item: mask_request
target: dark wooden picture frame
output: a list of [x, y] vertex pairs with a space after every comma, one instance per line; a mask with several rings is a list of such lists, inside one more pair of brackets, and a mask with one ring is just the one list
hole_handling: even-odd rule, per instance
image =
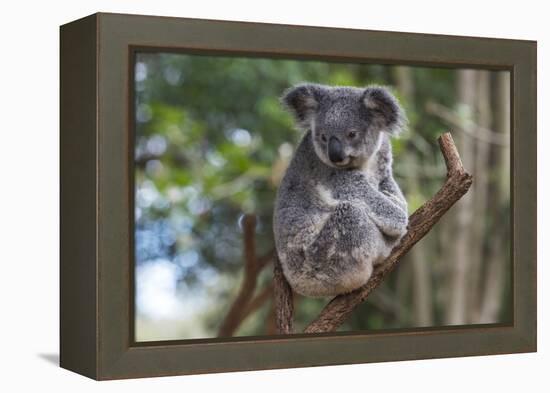
[[[61, 337], [60, 362], [62, 367], [98, 380], [245, 370], [267, 369], [536, 351], [536, 42], [525, 41], [280, 25], [99, 13], [61, 26], [61, 269], [60, 317]], [[133, 163], [132, 106], [133, 56], [140, 47], [187, 53], [222, 53], [238, 55], [376, 63], [507, 70], [511, 72], [511, 163], [513, 291], [513, 324], [483, 325], [366, 332], [303, 334], [135, 343], [132, 332], [134, 280], [133, 263]]]

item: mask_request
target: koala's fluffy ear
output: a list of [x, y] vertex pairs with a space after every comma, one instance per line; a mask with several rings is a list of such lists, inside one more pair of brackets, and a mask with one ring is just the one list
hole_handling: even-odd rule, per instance
[[310, 119], [315, 113], [319, 106], [319, 102], [322, 91], [322, 87], [314, 84], [304, 83], [291, 87], [284, 92], [281, 98], [282, 103], [294, 116], [298, 125], [299, 126], [306, 129], [310, 126]]
[[373, 86], [375, 87], [367, 87], [364, 92], [361, 99], [367, 110], [367, 116], [374, 125], [382, 131], [388, 132], [389, 134], [394, 136], [399, 134], [406, 126], [407, 120], [405, 113], [395, 97], [391, 94], [389, 90], [383, 87]]

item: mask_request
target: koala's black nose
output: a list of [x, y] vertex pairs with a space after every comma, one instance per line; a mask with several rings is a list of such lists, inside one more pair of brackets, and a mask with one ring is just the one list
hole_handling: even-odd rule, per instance
[[344, 156], [343, 148], [341, 143], [336, 137], [332, 136], [331, 136], [329, 140], [328, 147], [328, 153], [330, 161], [334, 163], [338, 163], [343, 161], [345, 157]]

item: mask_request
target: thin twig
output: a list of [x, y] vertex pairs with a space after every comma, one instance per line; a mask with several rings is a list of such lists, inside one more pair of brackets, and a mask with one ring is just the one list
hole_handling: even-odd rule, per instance
[[317, 318], [304, 330], [308, 333], [333, 332], [346, 320], [356, 307], [364, 301], [369, 295], [386, 277], [390, 273], [400, 260], [421, 238], [425, 236], [454, 203], [460, 199], [470, 188], [472, 181], [472, 176], [465, 172], [457, 150], [450, 133], [445, 133], [439, 139], [440, 148], [445, 160], [447, 171], [447, 178], [442, 188], [427, 202], [411, 215], [407, 232], [399, 244], [395, 247], [386, 261], [377, 267], [368, 282], [360, 288], [347, 294], [337, 296], [328, 303]]
[[267, 300], [272, 298], [273, 292], [273, 283], [269, 283], [269, 284], [259, 291], [257, 295], [250, 299], [247, 305], [242, 312], [241, 318], [243, 320], [263, 306]]
[[431, 114], [436, 116], [449, 123], [469, 136], [484, 142], [504, 147], [509, 146], [510, 142], [507, 136], [503, 134], [479, 125], [468, 119], [463, 119], [460, 115], [448, 108], [440, 104], [433, 102], [428, 102], [426, 105], [426, 111]]

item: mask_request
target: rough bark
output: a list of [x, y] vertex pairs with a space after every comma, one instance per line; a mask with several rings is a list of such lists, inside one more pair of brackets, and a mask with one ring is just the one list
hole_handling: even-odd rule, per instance
[[[306, 333], [334, 332], [349, 316], [358, 305], [362, 303], [395, 267], [401, 258], [423, 237], [427, 234], [430, 230], [449, 209], [456, 202], [467, 192], [472, 183], [472, 178], [464, 169], [450, 133], [446, 133], [439, 138], [440, 147], [444, 157], [447, 169], [447, 178], [442, 188], [429, 200], [410, 216], [408, 231], [399, 244], [394, 249], [386, 261], [377, 267], [368, 282], [362, 287], [350, 293], [337, 296], [325, 306], [316, 320], [311, 323], [305, 330]], [[277, 261], [275, 269], [275, 292], [278, 299], [277, 306], [278, 310], [278, 333], [292, 333], [292, 299], [288, 295], [292, 296], [291, 290], [282, 273], [280, 266]]]
[[277, 333], [276, 316], [276, 310], [275, 303], [272, 295], [272, 301], [271, 301], [268, 313], [266, 317], [265, 326], [265, 334], [268, 335], [276, 335]]
[[275, 257], [274, 264], [274, 289], [275, 299], [274, 297], [276, 312], [276, 326], [278, 334], [289, 334], [293, 332], [293, 313], [294, 309], [292, 289], [284, 276], [280, 263], [277, 257]]

